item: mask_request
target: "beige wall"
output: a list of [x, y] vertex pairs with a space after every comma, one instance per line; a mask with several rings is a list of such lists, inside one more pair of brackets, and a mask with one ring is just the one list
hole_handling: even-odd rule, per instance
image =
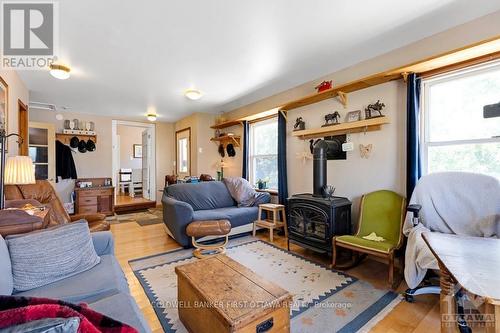
[[[86, 121], [93, 121], [95, 124], [95, 129], [97, 136], [96, 150], [94, 152], [80, 153], [74, 153], [74, 158], [78, 174], [78, 177], [112, 177], [112, 120], [115, 118], [80, 113], [68, 112], [63, 112], [64, 119], [71, 119], [75, 118]], [[160, 202], [161, 196], [158, 190], [162, 190], [164, 185], [164, 175], [172, 173], [174, 127], [172, 123], [166, 123], [158, 122], [156, 125], [156, 194], [157, 202]], [[56, 125], [56, 132], [62, 132], [64, 120], [59, 121], [55, 119], [56, 112], [34, 109], [30, 111], [30, 120], [40, 122], [52, 123]], [[126, 136], [122, 134], [122, 140]], [[142, 141], [140, 137], [138, 143]]]
[[156, 194], [157, 202], [161, 202], [161, 195], [160, 190], [163, 190], [165, 175], [169, 175], [174, 173], [174, 163], [175, 159], [174, 144], [174, 135], [175, 131], [173, 123], [158, 122], [156, 125], [156, 175], [157, 173], [156, 182], [156, 188], [157, 190]]
[[[304, 164], [297, 158], [296, 154], [308, 148], [309, 143], [291, 136], [295, 119], [301, 115], [306, 122], [306, 128], [313, 128], [321, 126], [323, 116], [336, 110], [340, 112], [344, 118], [346, 112], [359, 109], [363, 110], [366, 105], [380, 99], [387, 105], [384, 111], [392, 123], [383, 126], [381, 131], [350, 135], [356, 150], [347, 153], [347, 160], [328, 161], [328, 182], [337, 188], [337, 195], [346, 196], [353, 201], [353, 216], [356, 220], [360, 196], [364, 193], [379, 189], [391, 189], [404, 195], [405, 190], [406, 130], [405, 114], [406, 106], [406, 95], [405, 86], [401, 80], [361, 90], [348, 95], [349, 103], [346, 110], [335, 100], [329, 100], [288, 112], [287, 135], [287, 162], [289, 195], [312, 191], [312, 160]], [[322, 80], [333, 80], [335, 86], [379, 72], [397, 67], [497, 36], [500, 31], [500, 12], [498, 12], [457, 27], [337, 72], [329, 74], [281, 93], [224, 114], [227, 119], [235, 119], [262, 112], [315, 92], [313, 88]], [[235, 158], [227, 160], [229, 166], [225, 171], [225, 175], [236, 176], [241, 175], [241, 151]], [[359, 152], [359, 143], [374, 145], [372, 156], [368, 159], [361, 159]], [[225, 130], [241, 134], [241, 126], [235, 126]]]
[[119, 136], [120, 148], [120, 163], [119, 168], [123, 168], [136, 169], [142, 168], [142, 158], [133, 158], [133, 148], [134, 144], [142, 145], [142, 133], [144, 130], [144, 128], [131, 126], [121, 125], [117, 125], [117, 135]]
[[53, 123], [56, 128], [56, 133], [62, 132], [63, 128], [64, 119], [77, 119], [85, 121], [93, 121], [95, 124], [95, 131], [97, 136], [96, 143], [96, 150], [92, 152], [80, 153], [78, 152], [73, 154], [78, 176], [80, 178], [105, 177], [112, 177], [112, 135], [111, 130], [112, 118], [81, 113], [67, 112], [62, 113], [64, 117], [63, 121], [55, 118], [56, 112], [46, 110], [32, 109], [30, 112], [30, 120], [38, 122]]
[[[357, 217], [357, 207], [361, 194], [381, 189], [389, 189], [404, 195], [405, 191], [405, 163], [406, 121], [405, 110], [406, 106], [405, 85], [400, 81], [395, 81], [362, 90], [349, 94], [349, 106], [345, 110], [337, 100], [329, 100], [306, 107], [293, 110], [288, 113], [287, 132], [287, 165], [289, 194], [312, 192], [312, 159], [304, 163], [296, 155], [309, 149], [309, 142], [291, 136], [295, 119], [300, 116], [304, 119], [307, 128], [319, 128], [324, 122], [323, 115], [338, 109], [344, 122], [347, 111], [362, 110], [370, 103], [374, 103], [379, 99], [385, 103], [386, 107], [383, 112], [390, 119], [390, 124], [382, 125], [382, 130], [373, 132], [350, 134], [350, 140], [354, 145], [354, 150], [347, 153], [347, 160], [332, 160], [327, 162], [328, 183], [336, 187], [336, 195], [349, 197], [353, 202], [353, 216]], [[366, 145], [373, 144], [372, 153], [368, 159], [361, 158], [359, 148], [360, 144]]]
[[[0, 76], [8, 84], [8, 112], [7, 119], [8, 125], [7, 129], [8, 133], [19, 133], [18, 122], [18, 100], [20, 100], [27, 105], [29, 101], [29, 91], [16, 72], [9, 70], [10, 71], [0, 70]], [[18, 146], [15, 138], [10, 138], [8, 144], [8, 155], [13, 156], [18, 155]]]
[[[195, 113], [182, 119], [175, 123], [175, 130], [178, 131], [190, 127], [191, 129], [191, 175], [198, 176], [203, 173], [212, 175], [214, 178], [218, 169], [218, 163], [221, 158], [217, 151], [218, 147], [215, 143], [209, 140], [214, 136], [214, 130], [209, 127], [215, 123], [215, 115], [204, 113]], [[237, 155], [240, 149], [236, 149]]]

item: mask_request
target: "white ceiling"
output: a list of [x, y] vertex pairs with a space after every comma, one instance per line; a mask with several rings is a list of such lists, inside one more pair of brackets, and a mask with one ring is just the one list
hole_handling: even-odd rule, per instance
[[[72, 67], [72, 77], [65, 81], [56, 80], [44, 71], [25, 71], [20, 74], [30, 90], [30, 101], [53, 103], [59, 107], [68, 106], [72, 112], [127, 116], [136, 119], [143, 119], [148, 107], [155, 107], [162, 121], [174, 121], [194, 112], [215, 112], [226, 111], [247, 104], [356, 63], [500, 9], [500, 1], [482, 0], [421, 0], [417, 1], [383, 0], [374, 1], [360, 0], [189, 0], [122, 1], [116, 0], [60, 0], [60, 59]], [[183, 90], [194, 86], [206, 94], [200, 101], [189, 101], [183, 95]]]

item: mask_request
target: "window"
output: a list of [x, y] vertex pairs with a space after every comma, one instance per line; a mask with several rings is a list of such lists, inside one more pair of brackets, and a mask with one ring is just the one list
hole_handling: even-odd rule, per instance
[[190, 166], [191, 160], [190, 162], [191, 157], [190, 150], [190, 140], [191, 134], [190, 128], [185, 128], [187, 129], [180, 130], [176, 132], [176, 162], [177, 176], [184, 177], [190, 175], [191, 170]]
[[500, 179], [500, 118], [483, 118], [483, 106], [500, 102], [500, 63], [492, 63], [423, 81], [422, 112], [423, 161], [422, 165], [424, 174], [445, 171], [464, 171], [481, 173], [491, 175]]
[[277, 117], [250, 124], [249, 131], [249, 180], [251, 184], [256, 184], [259, 179], [268, 179], [267, 188], [274, 189], [278, 189], [278, 163], [277, 165], [278, 128]]
[[179, 162], [180, 160], [179, 166], [179, 170], [177, 170], [181, 173], [187, 173], [188, 169], [187, 165], [188, 163], [188, 156], [187, 152], [188, 142], [187, 138], [182, 138], [178, 140], [179, 148], [178, 146], [179, 156]]

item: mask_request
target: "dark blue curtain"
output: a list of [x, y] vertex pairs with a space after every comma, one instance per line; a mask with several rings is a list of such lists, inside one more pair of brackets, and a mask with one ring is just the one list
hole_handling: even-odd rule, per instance
[[280, 204], [286, 204], [286, 200], [288, 197], [287, 174], [287, 167], [286, 160], [287, 162], [286, 153], [286, 118], [280, 110], [278, 113], [278, 196]]
[[419, 136], [420, 128], [419, 130], [420, 120], [420, 101], [421, 79], [415, 74], [409, 74], [407, 81], [407, 171], [406, 192], [408, 200], [410, 199], [414, 188], [421, 175], [421, 167], [420, 144]]
[[248, 160], [249, 146], [249, 125], [248, 121], [243, 121], [243, 146], [242, 167], [242, 178], [244, 178], [248, 180], [249, 174], [248, 166], [249, 162]]

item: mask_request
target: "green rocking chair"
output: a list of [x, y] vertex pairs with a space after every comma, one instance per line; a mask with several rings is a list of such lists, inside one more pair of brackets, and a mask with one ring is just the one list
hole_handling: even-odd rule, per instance
[[403, 243], [402, 225], [403, 225], [406, 207], [406, 202], [405, 198], [394, 192], [386, 190], [382, 190], [363, 195], [361, 200], [358, 227], [356, 234], [339, 236], [333, 238], [333, 267], [336, 267], [337, 251], [337, 247], [341, 247], [354, 251], [354, 259], [351, 267], [362, 261], [357, 254], [371, 255], [388, 259], [389, 265], [389, 270], [388, 283], [392, 289], [394, 286], [394, 267], [395, 251], [399, 249]]

